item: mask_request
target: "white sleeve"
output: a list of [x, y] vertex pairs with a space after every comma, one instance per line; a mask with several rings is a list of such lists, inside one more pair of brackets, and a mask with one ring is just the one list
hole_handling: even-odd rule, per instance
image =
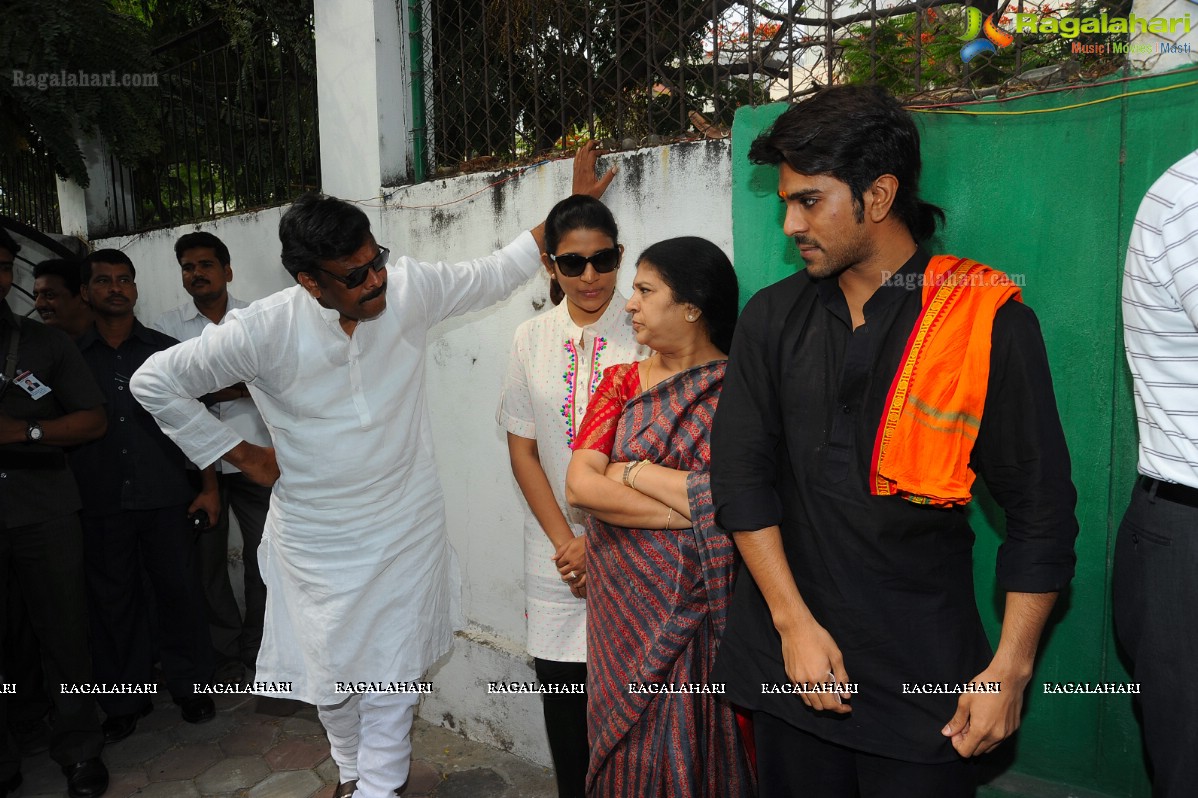
[[496, 420], [507, 432], [525, 438], [536, 439], [535, 417], [528, 379], [527, 326], [522, 326], [516, 334], [508, 361], [508, 366], [501, 393]]
[[1160, 236], [1163, 256], [1161, 279], [1172, 279], [1178, 300], [1193, 325], [1198, 329], [1198, 189], [1192, 189], [1183, 193], [1175, 206], [1174, 213], [1163, 220]]
[[540, 253], [532, 234], [526, 230], [510, 244], [487, 257], [460, 263], [427, 263], [405, 258], [399, 266], [406, 270], [413, 286], [423, 299], [429, 327], [447, 318], [487, 307], [505, 298], [541, 268]]
[[177, 315], [173, 310], [168, 310], [157, 317], [150, 325], [152, 329], [156, 330], [172, 337], [179, 341], [183, 340], [181, 333], [180, 325], [172, 323]]
[[131, 393], [155, 419], [161, 429], [199, 468], [206, 468], [243, 440], [234, 430], [214, 417], [197, 398], [239, 382], [250, 382], [257, 375], [257, 352], [241, 318], [229, 317], [224, 324], [207, 326], [201, 336], [183, 342], [169, 349], [155, 353], [135, 373], [130, 382]]

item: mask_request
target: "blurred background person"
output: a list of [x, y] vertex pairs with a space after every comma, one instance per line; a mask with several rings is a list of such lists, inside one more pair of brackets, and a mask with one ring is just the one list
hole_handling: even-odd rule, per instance
[[[196, 538], [196, 549], [213, 649], [216, 682], [251, 682], [262, 637], [267, 591], [259, 570], [257, 555], [269, 506], [271, 489], [252, 482], [230, 463], [219, 459], [215, 464], [220, 494], [220, 512]], [[151, 327], [182, 342], [199, 336], [207, 326], [221, 324], [228, 312], [248, 305], [230, 294], [226, 285], [234, 279], [229, 249], [216, 235], [202, 231], [185, 234], [176, 241], [175, 250], [184, 289], [193, 299], [162, 314]], [[229, 424], [244, 439], [261, 446], [270, 446], [270, 435], [244, 383], [238, 383], [202, 397], [213, 416]], [[235, 513], [242, 539], [244, 618], [237, 604], [229, 573], [229, 512]]]

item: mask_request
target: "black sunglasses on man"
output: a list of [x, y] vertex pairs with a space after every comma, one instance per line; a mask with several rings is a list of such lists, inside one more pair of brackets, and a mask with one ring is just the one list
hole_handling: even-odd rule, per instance
[[323, 272], [344, 285], [349, 289], [357, 288], [364, 283], [370, 270], [381, 271], [387, 266], [389, 253], [388, 247], [379, 247], [379, 252], [372, 260], [351, 270], [344, 277], [321, 267], [317, 267], [319, 271]]

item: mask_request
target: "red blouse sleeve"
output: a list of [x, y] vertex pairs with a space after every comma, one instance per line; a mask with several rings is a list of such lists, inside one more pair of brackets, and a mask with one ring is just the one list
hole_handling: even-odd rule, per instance
[[609, 456], [614, 446], [616, 430], [626, 402], [639, 391], [640, 383], [638, 364], [634, 362], [610, 367], [604, 371], [603, 376], [592, 397], [585, 416], [575, 437], [573, 448], [600, 451]]

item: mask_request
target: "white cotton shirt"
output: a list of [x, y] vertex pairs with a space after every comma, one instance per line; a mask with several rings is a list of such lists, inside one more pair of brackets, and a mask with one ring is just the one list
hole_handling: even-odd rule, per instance
[[1122, 304], [1126, 352], [1132, 376], [1139, 437], [1138, 472], [1153, 478], [1198, 488], [1198, 150], [1172, 166], [1153, 184], [1139, 207], [1129, 244], [1123, 283]]
[[[217, 403], [210, 406], [209, 410], [217, 419], [226, 423], [240, 436], [251, 443], [262, 446], [271, 446], [269, 433], [251, 398], [245, 397], [230, 401]], [[164, 312], [151, 326], [181, 342], [200, 336], [204, 329], [213, 322], [198, 309], [194, 302], [189, 302]], [[247, 303], [234, 297], [230, 293], [227, 297], [226, 315], [230, 311], [247, 307]], [[217, 470], [222, 473], [238, 473], [239, 469], [222, 460], [217, 462]]]
[[201, 336], [150, 357], [132, 378], [131, 391], [197, 466], [208, 466], [242, 439], [192, 398], [240, 381], [245, 381], [273, 439], [281, 475], [274, 487], [258, 559], [268, 594], [264, 635], [257, 663], [257, 680], [292, 682], [288, 697], [315, 704], [340, 703], [346, 696], [336, 693], [336, 681], [414, 681], [451, 647], [454, 624], [460, 622], [460, 577], [446, 534], [442, 493], [437, 477], [424, 377], [428, 329], [447, 317], [486, 307], [510, 293], [540, 268], [539, 251], [528, 233], [490, 257], [459, 264], [429, 264], [402, 256], [388, 266], [387, 308], [379, 317], [358, 324], [351, 338], [340, 328], [338, 311], [323, 308], [299, 285], [229, 313], [222, 324], [206, 326]]
[[[605, 368], [642, 359], [649, 351], [637, 344], [625, 307], [626, 301], [617, 291], [602, 316], [593, 324], [581, 328], [570, 317], [566, 300], [551, 310], [523, 323], [516, 331], [496, 421], [511, 434], [536, 440], [539, 459], [559, 506], [576, 536], [584, 533], [584, 515], [565, 502], [565, 476], [570, 461], [572, 436], [583, 421], [589, 400]], [[527, 648], [533, 657], [562, 662], [586, 662], [586, 600], [575, 598], [550, 559], [555, 550], [531, 510], [526, 509], [524, 529]]]

